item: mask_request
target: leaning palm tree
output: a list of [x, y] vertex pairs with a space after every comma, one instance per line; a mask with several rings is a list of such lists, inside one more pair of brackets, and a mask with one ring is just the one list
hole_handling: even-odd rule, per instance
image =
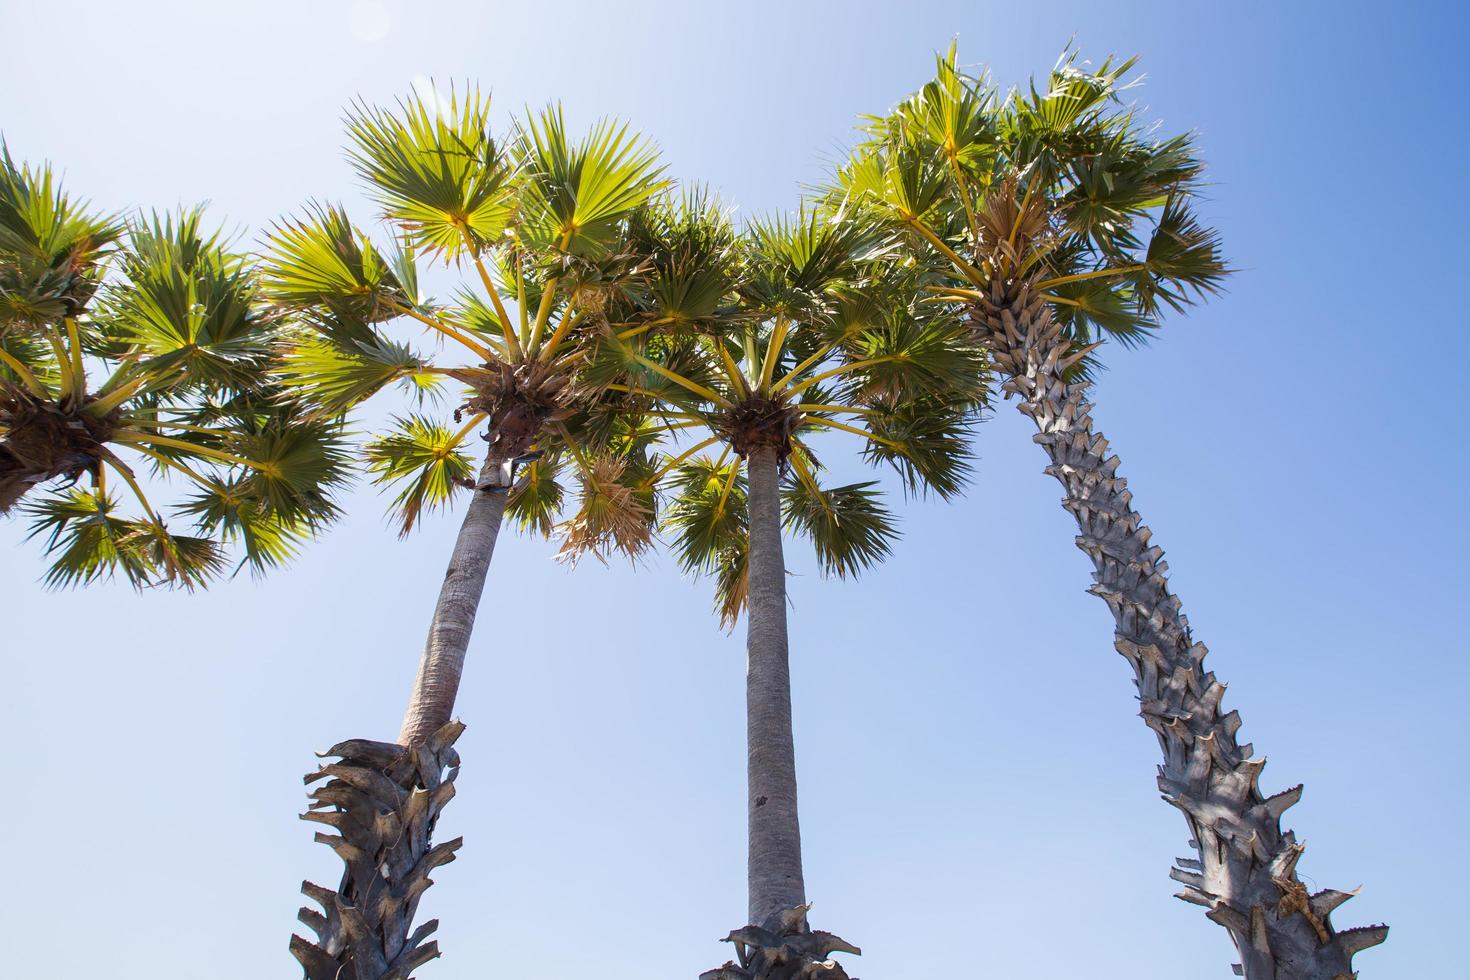
[[[46, 581], [57, 586], [83, 584], [119, 573], [136, 587], [163, 582], [193, 589], [229, 566], [232, 544], [245, 564], [260, 572], [291, 557], [302, 540], [336, 514], [330, 494], [346, 478], [338, 425], [330, 419], [307, 421], [273, 384], [268, 369], [283, 324], [260, 300], [252, 267], [217, 235], [203, 232], [199, 212], [126, 221], [98, 215], [60, 190], [49, 167], [20, 167], [0, 149], [0, 514], [16, 508], [33, 518], [32, 535], [43, 537], [52, 562]], [[148, 500], [139, 466], [192, 487], [192, 495], [163, 508]], [[129, 493], [138, 512], [130, 516], [109, 482], [109, 474]], [[169, 510], [194, 533], [172, 531], [164, 517]]]
[[[782, 527], [811, 539], [824, 572], [842, 577], [859, 571], [887, 555], [895, 530], [872, 482], [823, 488], [814, 438], [824, 432], [857, 436], [869, 461], [894, 463], [908, 487], [955, 494], [968, 468], [965, 435], [978, 410], [985, 364], [958, 320], [895, 305], [888, 242], [850, 212], [803, 208], [796, 216], [754, 222], [732, 264], [683, 262], [690, 243], [725, 240], [729, 226], [708, 202], [687, 198], [653, 222], [650, 275], [659, 285], [644, 291], [644, 318], [609, 336], [592, 371], [617, 375], [607, 386], [626, 395], [625, 412], [646, 410], [688, 442], [648, 478], [668, 480], [670, 498], [664, 526], [685, 569], [717, 576], [720, 617], [728, 627], [747, 609], [748, 920], [730, 935], [738, 959], [704, 975], [711, 980], [846, 974], [830, 953], [859, 950], [831, 933], [809, 930], [798, 815], [792, 721]], [[726, 287], [736, 301], [725, 306], [706, 301], [698, 312], [661, 298], [685, 296], [694, 269], [702, 270], [700, 294], [712, 298]]]
[[1309, 894], [1294, 870], [1303, 849], [1279, 819], [1301, 797], [1300, 785], [1266, 798], [1257, 783], [1264, 762], [1236, 740], [1240, 716], [1220, 709], [1225, 686], [1203, 668], [1206, 648], [1195, 640], [1165, 577], [1166, 566], [1138, 514], [1107, 440], [1094, 430], [1086, 395], [1097, 348], [1107, 339], [1129, 346], [1149, 338], [1164, 312], [1179, 311], [1218, 288], [1227, 272], [1216, 233], [1201, 224], [1193, 209], [1203, 168], [1190, 136], [1155, 137], [1118, 98], [1133, 61], [1084, 70], [1069, 53], [1053, 68], [1045, 88], [999, 98], [986, 81], [961, 72], [952, 46], [931, 83], [868, 127], [868, 137], [838, 176], [836, 194], [863, 202], [906, 238], [916, 259], [930, 267], [930, 296], [963, 312], [976, 338], [988, 348], [1003, 391], [1030, 420], [1080, 531], [1076, 544], [1094, 561], [1094, 592], [1108, 604], [1116, 621], [1115, 646], [1134, 667], [1144, 721], [1157, 733], [1165, 757], [1158, 780], [1165, 799], [1184, 813], [1195, 853], [1170, 874], [1185, 886], [1179, 894], [1228, 930], [1243, 960], [1237, 971], [1254, 980], [1339, 980], [1352, 975], [1353, 954], [1383, 941], [1386, 927], [1335, 930], [1328, 914], [1351, 895], [1334, 889]]
[[[343, 741], [325, 754], [339, 759], [307, 777], [323, 781], [305, 818], [335, 827], [340, 835], [318, 834], [347, 865], [337, 891], [306, 883], [303, 888], [323, 909], [301, 909], [300, 918], [318, 934], [316, 943], [293, 935], [290, 947], [311, 980], [403, 978], [438, 954], [434, 920], [409, 931], [429, 873], [454, 857], [460, 839], [432, 845], [433, 826], [452, 793], [459, 760], [452, 746], [464, 727], [452, 717], [471, 635], [499, 530], [507, 514], [533, 532], [564, 534], [563, 556], [616, 551], [636, 557], [653, 532], [652, 494], [641, 487], [653, 432], [626, 424], [579, 376], [608, 324], [607, 311], [633, 282], [637, 264], [625, 247], [629, 215], [663, 187], [653, 148], [624, 127], [602, 122], [580, 141], [569, 138], [557, 107], [520, 122], [505, 143], [491, 136], [488, 100], [473, 91], [447, 100], [413, 98], [391, 111], [360, 105], [349, 114], [350, 155], [393, 233], [393, 245], [380, 249], [336, 207], [317, 207], [272, 234], [270, 293], [307, 325], [286, 346], [281, 381], [327, 417], [351, 410], [390, 385], [405, 385], [412, 404], [365, 444], [362, 461], [378, 482], [398, 489], [392, 508], [405, 535], [425, 513], [469, 496], [397, 741]], [[419, 291], [418, 256], [473, 268], [474, 281], [448, 303], [437, 303]], [[476, 463], [469, 440], [483, 427], [484, 457]], [[581, 485], [576, 506], [567, 503], [564, 475]], [[445, 350], [419, 349], [414, 334], [424, 332]], [[459, 388], [453, 407], [439, 400], [446, 384]]]

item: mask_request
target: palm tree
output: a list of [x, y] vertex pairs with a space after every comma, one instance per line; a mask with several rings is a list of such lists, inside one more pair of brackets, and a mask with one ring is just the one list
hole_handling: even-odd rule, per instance
[[[835, 432], [858, 436], [869, 461], [894, 463], [908, 487], [952, 495], [969, 468], [965, 435], [978, 410], [985, 364], [956, 319], [893, 305], [888, 242], [850, 212], [804, 207], [797, 215], [754, 222], [735, 256], [720, 243], [734, 240], [719, 209], [697, 196], [672, 205], [649, 223], [650, 278], [644, 319], [609, 337], [593, 370], [618, 374], [608, 387], [626, 395], [625, 412], [645, 408], [691, 443], [648, 477], [672, 485], [665, 526], [685, 570], [715, 574], [718, 581], [717, 609], [728, 627], [747, 609], [748, 925], [729, 933], [739, 959], [704, 975], [711, 980], [846, 974], [830, 953], [860, 951], [832, 934], [808, 929], [793, 744], [782, 527], [811, 539], [824, 572], [842, 577], [859, 571], [886, 556], [896, 532], [872, 482], [822, 488], [813, 436]], [[706, 298], [698, 304], [676, 302], [693, 292]], [[739, 301], [723, 307], [712, 299], [724, 293]], [[711, 261], [685, 261], [692, 253], [721, 257]], [[720, 456], [699, 455], [718, 445]]]
[[[53, 562], [45, 581], [58, 586], [87, 583], [119, 572], [136, 587], [162, 582], [193, 588], [228, 567], [231, 544], [241, 552], [241, 564], [260, 572], [291, 557], [302, 540], [337, 513], [330, 494], [346, 477], [338, 427], [331, 419], [308, 421], [273, 387], [268, 372], [272, 348], [284, 325], [259, 299], [253, 271], [245, 258], [202, 229], [199, 211], [127, 222], [94, 213], [61, 191], [49, 167], [22, 167], [0, 148], [0, 514], [17, 508], [33, 517], [32, 536], [42, 536]], [[159, 476], [181, 478], [195, 493], [170, 507], [195, 533], [175, 533], [146, 495], [135, 467], [142, 464]], [[108, 485], [109, 472], [128, 489], [142, 515], [129, 517]], [[101, 371], [103, 380], [94, 388], [88, 374]]]
[[1257, 783], [1264, 762], [1236, 740], [1240, 715], [1220, 710], [1225, 686], [1203, 667], [1206, 648], [1192, 634], [1165, 577], [1166, 566], [1135, 508], [1107, 439], [1094, 429], [1086, 394], [1097, 348], [1108, 338], [1128, 346], [1148, 340], [1164, 312], [1181, 310], [1218, 288], [1227, 272], [1216, 232], [1202, 225], [1193, 210], [1203, 168], [1190, 136], [1155, 137], [1119, 99], [1133, 60], [1085, 70], [1069, 52], [1054, 67], [1045, 87], [1000, 98], [986, 80], [960, 71], [953, 46], [938, 62], [938, 76], [885, 117], [871, 120], [867, 139], [840, 173], [835, 193], [864, 202], [906, 237], [919, 261], [930, 266], [930, 296], [962, 310], [977, 338], [988, 348], [1003, 392], [1030, 418], [1080, 531], [1076, 544], [1094, 561], [1093, 593], [1106, 601], [1115, 619], [1115, 646], [1134, 667], [1144, 721], [1157, 733], [1164, 755], [1158, 782], [1166, 800], [1184, 813], [1196, 854], [1170, 873], [1185, 886], [1179, 897], [1208, 909], [1207, 915], [1228, 930], [1252, 980], [1335, 980], [1352, 975], [1351, 957], [1387, 937], [1383, 926], [1337, 931], [1328, 915], [1351, 895], [1334, 889], [1309, 894], [1294, 870], [1303, 849], [1279, 819], [1302, 795], [1300, 785], [1266, 798]]
[[[323, 907], [299, 915], [319, 936], [315, 944], [294, 935], [290, 946], [311, 980], [403, 978], [438, 953], [432, 920], [410, 933], [415, 910], [432, 869], [452, 859], [461, 840], [431, 845], [433, 825], [452, 794], [459, 759], [452, 746], [464, 726], [451, 719], [471, 635], [498, 533], [507, 514], [528, 530], [564, 533], [563, 557], [618, 551], [636, 557], [653, 536], [652, 493], [641, 488], [652, 432], [625, 424], [579, 377], [599, 337], [608, 329], [607, 310], [632, 283], [637, 264], [625, 249], [629, 215], [663, 187], [654, 149], [624, 127], [605, 121], [574, 142], [555, 106], [519, 123], [506, 143], [491, 136], [488, 100], [473, 90], [463, 96], [411, 98], [393, 112], [358, 104], [349, 114], [350, 155], [393, 233], [393, 247], [381, 250], [336, 207], [317, 206], [272, 234], [270, 294], [307, 323], [285, 350], [282, 382], [327, 416], [350, 410], [391, 384], [404, 384], [415, 404], [366, 443], [363, 462], [378, 482], [398, 488], [393, 507], [404, 535], [426, 511], [447, 506], [461, 490], [470, 494], [396, 743], [350, 739], [325, 753], [339, 759], [306, 778], [322, 781], [304, 818], [333, 826], [341, 835], [318, 834], [347, 864], [336, 892], [306, 882], [302, 889]], [[473, 267], [476, 281], [445, 305], [420, 294], [417, 256]], [[450, 349], [431, 353], [416, 349], [402, 327], [425, 332]], [[435, 415], [439, 390], [446, 382], [460, 386], [464, 401]], [[580, 483], [579, 501], [563, 522], [565, 473]], [[467, 448], [471, 434], [485, 426], [487, 449], [478, 466]]]

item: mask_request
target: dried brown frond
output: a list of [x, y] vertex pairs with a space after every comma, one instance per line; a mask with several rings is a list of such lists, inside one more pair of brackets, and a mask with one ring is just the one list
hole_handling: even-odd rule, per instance
[[734, 629], [748, 602], [748, 552], [743, 548], [722, 554], [717, 574], [716, 591], [716, 607], [719, 614], [721, 627], [728, 632]]
[[622, 482], [626, 471], [625, 462], [610, 456], [600, 456], [592, 460], [590, 468], [579, 470], [578, 477], [581, 487], [580, 505], [576, 513], [561, 525], [564, 541], [557, 558], [572, 564], [589, 554], [606, 564], [608, 554], [615, 551], [634, 561], [652, 544], [653, 524], [651, 509], [640, 499], [637, 489]]
[[1019, 188], [1016, 175], [1007, 176], [985, 194], [976, 213], [980, 233], [979, 252], [987, 257], [992, 265], [999, 269], [1014, 270], [1028, 253], [1050, 250], [1054, 236], [1050, 226], [1047, 200], [1044, 194], [1027, 194]]

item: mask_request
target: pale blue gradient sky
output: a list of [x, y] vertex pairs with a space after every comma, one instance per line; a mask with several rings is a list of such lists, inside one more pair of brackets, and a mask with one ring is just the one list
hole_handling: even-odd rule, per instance
[[[928, 77], [932, 52], [958, 33], [964, 60], [989, 63], [1005, 85], [1046, 69], [1072, 34], [1086, 56], [1140, 52], [1149, 81], [1138, 97], [1172, 129], [1197, 128], [1215, 183], [1207, 208], [1242, 271], [1223, 295], [1140, 352], [1108, 350], [1095, 413], [1171, 566], [1176, 589], [1267, 766], [1267, 791], [1308, 783], [1289, 820], [1309, 847], [1300, 869], [1313, 887], [1366, 888], [1336, 916], [1341, 926], [1389, 920], [1392, 939], [1358, 960], [1366, 978], [1446, 976], [1463, 968], [1456, 890], [1465, 877], [1463, 779], [1465, 482], [1462, 369], [1470, 355], [1455, 293], [1467, 262], [1460, 68], [1467, 18], [1452, 5], [1096, 3], [387, 3], [375, 14], [348, 3], [3, 3], [0, 128], [20, 158], [55, 160], [73, 190], [110, 207], [200, 202], [251, 233], [310, 196], [364, 206], [339, 149], [342, 105], [403, 94], [416, 76], [479, 79], [507, 109], [560, 97], [575, 122], [618, 113], [659, 139], [674, 174], [707, 180], [748, 211], [789, 206], [850, 135], [855, 114], [881, 110]], [[1171, 895], [1170, 858], [1186, 852], [1184, 823], [1155, 793], [1156, 741], [1136, 717], [1128, 665], [1111, 650], [1111, 625], [1023, 418], [1006, 405], [980, 435], [981, 474], [968, 500], [906, 506], [904, 546], [861, 584], [821, 582], [804, 550], [791, 548], [796, 723], [809, 889], [816, 923], [865, 947], [857, 975], [1193, 980], [1230, 977], [1226, 934]], [[294, 974], [285, 949], [303, 873], [331, 884], [335, 861], [295, 819], [312, 750], [347, 736], [392, 737], [456, 524], [450, 517], [399, 543], [384, 522], [382, 497], [360, 490], [350, 517], [291, 570], [261, 584], [242, 578], [203, 595], [44, 592], [38, 549], [15, 520], [0, 524], [0, 731], [11, 748], [12, 792], [0, 818], [8, 861], [0, 944], [15, 976], [251, 979]], [[447, 956], [419, 973], [429, 978], [690, 978], [729, 955], [716, 940], [744, 916], [742, 637], [721, 635], [707, 611], [708, 591], [659, 558], [641, 570], [558, 567], [547, 544], [506, 536], [496, 557], [461, 699], [466, 765], [442, 831], [469, 841], [426, 898]]]

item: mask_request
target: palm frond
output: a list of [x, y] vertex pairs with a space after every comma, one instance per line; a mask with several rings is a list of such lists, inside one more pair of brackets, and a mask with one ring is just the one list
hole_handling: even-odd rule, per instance
[[409, 346], [378, 336], [341, 345], [323, 336], [304, 335], [293, 339], [284, 347], [275, 369], [283, 384], [306, 402], [328, 414], [340, 414], [363, 402], [396, 380], [403, 378], [416, 378], [427, 365]]
[[739, 457], [723, 462], [701, 455], [672, 471], [668, 481], [669, 500], [662, 523], [663, 530], [671, 534], [670, 549], [686, 573], [713, 574], [719, 569], [722, 554], [742, 544], [748, 533], [747, 485]]
[[279, 330], [279, 320], [259, 298], [254, 272], [242, 255], [228, 250], [218, 232], [205, 233], [201, 211], [195, 210], [137, 220], [129, 226], [129, 247], [119, 264], [124, 277], [106, 288], [96, 328], [137, 362], [129, 372], [132, 377], [149, 376], [154, 386], [187, 383], [208, 392], [248, 389], [259, 378]]
[[796, 477], [785, 482], [782, 496], [783, 522], [788, 531], [806, 537], [811, 541], [824, 574], [844, 578], [858, 573], [880, 562], [889, 555], [899, 535], [892, 513], [881, 503], [882, 495], [873, 481], [822, 489], [814, 478]]
[[557, 558], [573, 563], [585, 555], [590, 555], [605, 563], [608, 555], [614, 551], [634, 561], [651, 545], [654, 531], [654, 514], [635, 474], [630, 474], [627, 460], [610, 455], [600, 455], [577, 469], [576, 476], [580, 489], [577, 509], [559, 528], [563, 536], [563, 544]]
[[389, 220], [399, 223], [416, 247], [454, 260], [469, 248], [476, 253], [499, 246], [516, 209], [515, 165], [509, 153], [492, 137], [489, 123], [490, 99], [472, 87], [462, 94], [452, 89], [447, 101], [416, 94], [399, 102], [396, 113], [357, 102], [347, 116], [347, 130], [352, 142], [349, 158]]
[[424, 416], [394, 417], [388, 433], [369, 442], [365, 451], [368, 470], [375, 475], [375, 484], [400, 487], [391, 505], [400, 527], [400, 536], [406, 536], [424, 513], [446, 506], [474, 475], [473, 461], [459, 446], [456, 433], [446, 426]]
[[973, 473], [974, 465], [972, 438], [979, 412], [972, 406], [956, 405], [945, 399], [932, 397], [877, 402], [863, 419], [865, 428], [879, 438], [865, 442], [863, 457], [872, 464], [884, 463], [892, 467], [900, 478], [907, 493], [935, 493], [944, 499], [951, 499], [961, 492]]
[[609, 120], [600, 121], [579, 143], [570, 140], [560, 106], [553, 105], [523, 121], [518, 155], [527, 172], [528, 184], [524, 207], [524, 233], [527, 240], [577, 255], [598, 254], [612, 239], [616, 223], [669, 185], [661, 176], [657, 148], [622, 124]]
[[264, 284], [269, 296], [278, 302], [296, 308], [324, 307], [370, 323], [397, 316], [394, 305], [410, 306], [414, 301], [393, 271], [393, 263], [362, 233], [353, 227], [344, 210], [338, 207], [318, 205], [310, 207], [305, 217], [278, 223], [269, 237], [270, 252], [265, 269]]
[[130, 585], [140, 588], [150, 583], [156, 574], [141, 523], [116, 516], [117, 502], [111, 495], [73, 486], [22, 506], [32, 519], [28, 537], [44, 537], [44, 553], [53, 560], [44, 580], [48, 586], [61, 588], [83, 585], [121, 573]]
[[533, 532], [549, 538], [558, 524], [566, 498], [566, 489], [558, 479], [564, 462], [559, 453], [548, 453], [525, 466], [508, 496], [505, 514], [516, 523], [521, 530]]
[[257, 576], [288, 563], [297, 556], [301, 548], [315, 533], [316, 528], [309, 523], [274, 513], [255, 499], [247, 478], [212, 483], [180, 505], [180, 513], [194, 517], [201, 531], [227, 545], [237, 546], [242, 554], [236, 572], [247, 566]]
[[6, 144], [0, 141], [0, 336], [23, 330], [33, 330], [83, 313], [101, 283], [104, 263], [124, 229], [116, 217], [92, 212], [86, 202], [67, 196], [49, 165], [34, 167], [15, 163]]

